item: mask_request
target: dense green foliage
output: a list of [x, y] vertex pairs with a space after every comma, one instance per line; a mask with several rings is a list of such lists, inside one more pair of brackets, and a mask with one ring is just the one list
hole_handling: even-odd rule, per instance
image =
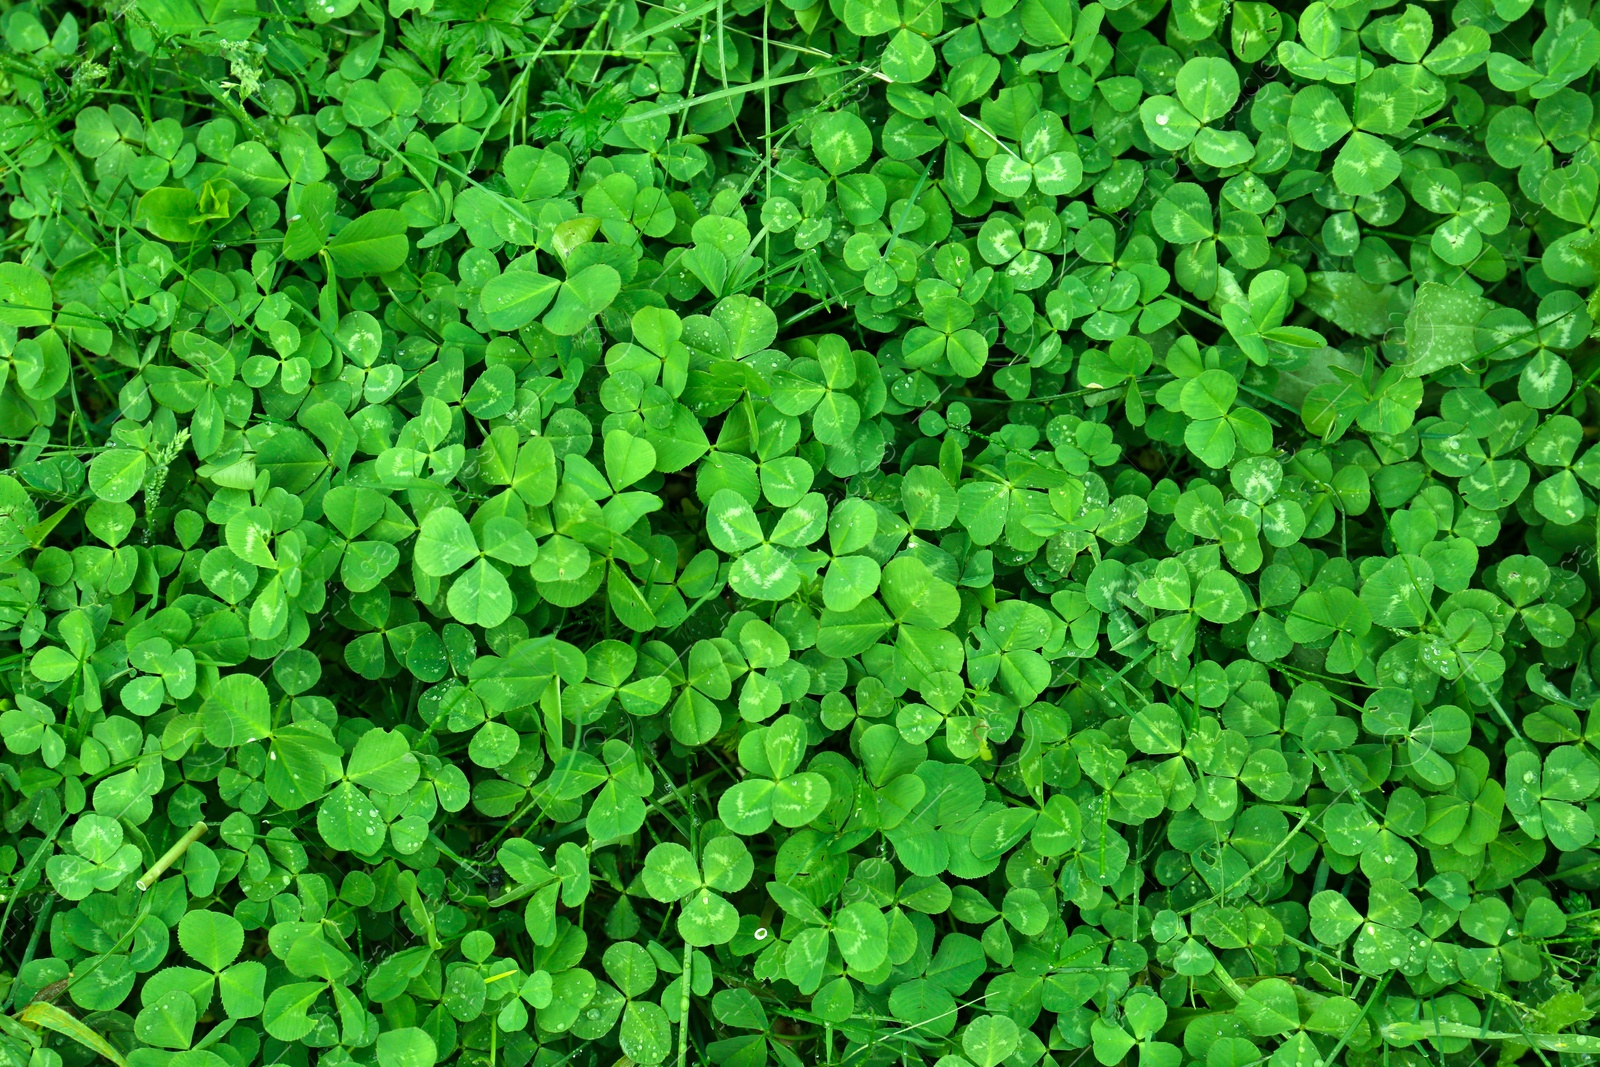
[[426, 1067], [947, 1066], [1457, 1067], [1596, 1062], [1600, 917], [1600, 626], [1595, 626], [1600, 347], [1590, 340], [1600, 256], [1600, 29], [1582, 0], [733, 0], [0, 0], [0, 450], [0, 1067]]

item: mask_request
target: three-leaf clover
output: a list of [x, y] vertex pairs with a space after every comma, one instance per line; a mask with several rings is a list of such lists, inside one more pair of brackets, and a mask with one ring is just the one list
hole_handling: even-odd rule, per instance
[[739, 891], [748, 884], [754, 872], [753, 860], [745, 844], [733, 835], [715, 837], [704, 845], [699, 862], [687, 848], [672, 842], [664, 842], [655, 846], [646, 858], [643, 876], [645, 887], [653, 898], [664, 903], [680, 902], [676, 928], [686, 943], [698, 947], [723, 944], [732, 939], [739, 927], [738, 913], [722, 894]]
[[718, 814], [731, 830], [746, 836], [761, 834], [775, 822], [790, 828], [806, 825], [823, 812], [833, 796], [829, 780], [817, 772], [798, 772], [807, 744], [807, 727], [801, 718], [787, 713], [765, 727], [758, 727], [745, 734], [739, 744], [739, 762], [753, 776], [730, 787], [718, 801]]
[[535, 561], [538, 549], [527, 527], [503, 515], [488, 516], [476, 530], [456, 508], [444, 506], [430, 510], [421, 522], [414, 552], [417, 568], [423, 574], [436, 579], [448, 577], [472, 564], [452, 581], [446, 599], [452, 616], [462, 623], [491, 627], [506, 621], [515, 607], [514, 597], [504, 574], [491, 560], [514, 566], [527, 566]]

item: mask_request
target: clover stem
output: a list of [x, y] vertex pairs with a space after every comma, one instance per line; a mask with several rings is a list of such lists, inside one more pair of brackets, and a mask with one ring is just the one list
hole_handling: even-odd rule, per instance
[[1238, 1002], [1242, 1003], [1246, 998], [1246, 994], [1243, 988], [1226, 970], [1219, 961], [1213, 973], [1218, 979], [1226, 993], [1234, 998]]
[[690, 1006], [691, 992], [692, 945], [686, 943], [684, 949], [682, 984], [680, 999], [680, 1029], [678, 1059], [678, 1067], [686, 1067], [688, 1044], [688, 1014]]
[[176, 842], [137, 880], [136, 885], [141, 892], [148, 891], [157, 879], [175, 862], [184, 855], [188, 848], [208, 830], [207, 824], [202, 821], [195, 824]]
[[1324, 1059], [1324, 1063], [1334, 1063], [1357, 1029], [1370, 1012], [1373, 1006], [1383, 994], [1395, 972], [1391, 971], [1384, 974], [1371, 995], [1367, 1000], [1356, 1020], [1349, 1026], [1329, 1054]]
[[[36, 849], [21, 873], [15, 876], [12, 881], [12, 892], [6, 894], [4, 911], [0, 913], [0, 935], [3, 935], [17, 901], [24, 895], [18, 888], [28, 884], [28, 879], [50, 852], [55, 839], [72, 816], [64, 812], [44, 837], [42, 846]], [[14, 984], [4, 999], [0, 999], [0, 1007], [6, 1007], [15, 992]]]
[[[692, 989], [693, 945], [685, 938], [680, 999], [680, 1028], [678, 1058], [678, 1067], [686, 1067], [688, 1046], [688, 1018]], [[685, 796], [690, 823], [689, 830], [689, 845], [691, 856], [699, 855], [701, 848], [698, 835], [699, 823], [693, 793]], [[680, 922], [683, 907], [680, 901]]]

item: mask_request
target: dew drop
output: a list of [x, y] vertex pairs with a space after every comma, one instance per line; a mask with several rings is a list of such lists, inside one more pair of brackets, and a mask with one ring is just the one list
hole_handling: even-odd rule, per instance
[[764, 940], [768, 935], [768, 930], [763, 927], [755, 930], [753, 935], [756, 941]]

